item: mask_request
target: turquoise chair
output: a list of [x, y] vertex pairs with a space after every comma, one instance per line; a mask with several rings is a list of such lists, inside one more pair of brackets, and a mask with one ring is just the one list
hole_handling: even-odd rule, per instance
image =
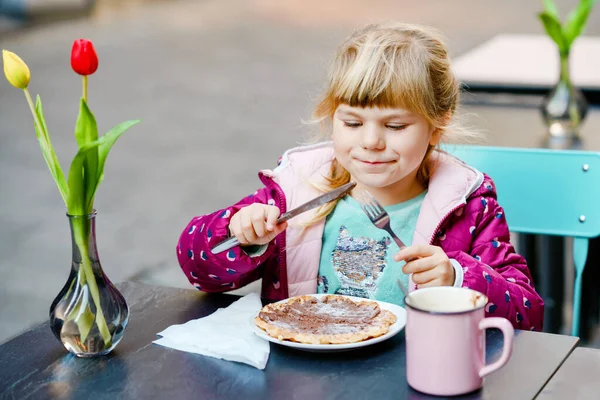
[[443, 149], [493, 178], [496, 185], [499, 203], [504, 209], [511, 232], [574, 237], [574, 261], [575, 271], [572, 332], [572, 336], [578, 336], [580, 316], [582, 276], [587, 258], [589, 239], [600, 235], [600, 153], [582, 151], [491, 147], [464, 145], [447, 145]]

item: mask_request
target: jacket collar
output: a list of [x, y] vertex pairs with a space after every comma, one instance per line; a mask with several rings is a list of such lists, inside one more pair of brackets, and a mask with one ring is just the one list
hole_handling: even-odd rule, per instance
[[437, 150], [432, 154], [433, 172], [429, 180], [428, 192], [423, 202], [417, 223], [412, 243], [431, 243], [434, 235], [444, 219], [451, 213], [457, 210], [466, 204], [468, 198], [482, 185], [484, 177], [482, 173], [449, 154], [442, 151]]

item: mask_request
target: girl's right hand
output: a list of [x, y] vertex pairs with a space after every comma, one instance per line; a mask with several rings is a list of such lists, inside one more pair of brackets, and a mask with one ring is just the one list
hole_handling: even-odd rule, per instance
[[276, 226], [276, 222], [281, 212], [278, 207], [258, 203], [254, 203], [239, 210], [230, 220], [229, 229], [230, 233], [237, 238], [241, 245], [245, 246], [254, 245], [260, 245], [268, 243], [280, 233], [288, 227], [287, 221]]

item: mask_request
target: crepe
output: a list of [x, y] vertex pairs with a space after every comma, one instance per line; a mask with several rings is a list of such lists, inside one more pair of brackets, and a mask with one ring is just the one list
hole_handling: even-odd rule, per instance
[[340, 344], [355, 343], [386, 334], [390, 326], [396, 322], [396, 315], [390, 311], [381, 309], [377, 302], [368, 300], [355, 301], [345, 296], [337, 295], [326, 295], [319, 298], [308, 295], [291, 298], [282, 302], [270, 304], [262, 308], [255, 320], [256, 325], [265, 331], [272, 337], [283, 340], [309, 344]]

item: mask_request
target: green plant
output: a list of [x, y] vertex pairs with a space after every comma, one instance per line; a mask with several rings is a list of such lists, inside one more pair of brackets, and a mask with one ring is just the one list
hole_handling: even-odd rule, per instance
[[544, 11], [538, 14], [547, 34], [557, 44], [561, 58], [568, 57], [572, 45], [578, 36], [583, 32], [589, 15], [594, 5], [599, 0], [581, 0], [575, 9], [570, 12], [565, 21], [561, 23], [558, 10], [553, 0], [543, 0]]
[[[84, 39], [78, 39], [73, 44], [71, 56], [71, 66], [76, 73], [82, 76], [82, 95], [79, 106], [79, 113], [75, 126], [75, 136], [78, 146], [78, 152], [72, 159], [67, 178], [64, 174], [51, 142], [41, 102], [40, 96], [37, 96], [35, 105], [28, 89], [31, 76], [29, 68], [21, 58], [6, 49], [2, 51], [5, 75], [10, 84], [23, 91], [32, 114], [37, 138], [44, 158], [66, 206], [68, 215], [78, 217], [90, 215], [94, 212], [94, 201], [97, 189], [104, 177], [104, 169], [107, 156], [113, 145], [122, 134], [131, 127], [137, 124], [140, 120], [130, 120], [117, 125], [104, 135], [99, 136], [96, 120], [88, 105], [88, 76], [94, 73], [98, 66], [98, 58], [91, 42]], [[89, 303], [72, 307], [68, 317], [77, 323], [81, 336], [81, 342], [85, 342], [93, 323], [96, 323], [107, 348], [111, 346], [111, 337], [100, 301], [99, 290], [92, 269], [92, 263], [87, 247], [91, 229], [89, 219], [77, 218], [73, 220], [73, 238], [81, 256], [82, 267], [79, 271], [79, 284], [88, 286], [97, 313], [93, 316]]]

